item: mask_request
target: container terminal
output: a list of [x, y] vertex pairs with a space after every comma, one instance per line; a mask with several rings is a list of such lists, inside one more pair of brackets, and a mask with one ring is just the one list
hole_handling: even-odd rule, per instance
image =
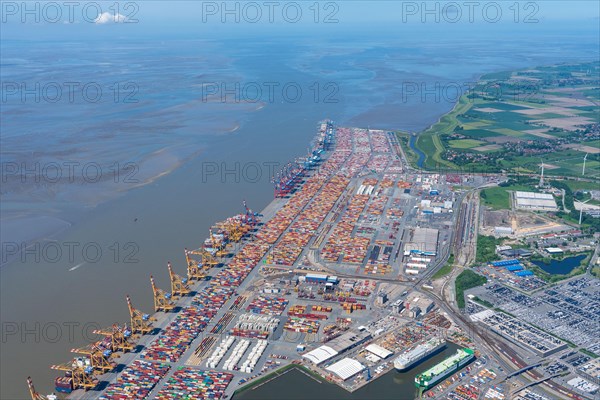
[[[444, 264], [451, 250], [453, 228], [462, 214], [454, 211], [465, 196], [455, 185], [481, 185], [481, 178], [416, 172], [407, 167], [395, 133], [380, 130], [338, 127], [331, 120], [321, 123], [308, 154], [295, 160], [273, 177], [274, 199], [261, 213], [252, 211], [241, 198], [241, 213], [213, 225], [197, 248], [184, 249], [164, 267], [171, 287], [159, 287], [149, 275], [148, 293], [154, 297], [154, 310], [138, 310], [134, 299], [123, 292], [123, 306], [128, 308], [131, 320], [95, 331], [99, 341], [74, 350], [63, 362], [50, 366], [58, 372], [54, 387], [58, 396], [73, 399], [124, 399], [227, 398], [257, 378], [291, 364], [298, 365], [351, 392], [394, 369], [410, 368], [416, 377], [419, 368], [447, 344], [464, 348], [469, 360], [477, 358], [475, 371], [481, 378], [497, 375], [488, 370], [492, 359], [480, 355], [480, 348], [465, 332], [465, 325], [451, 317], [452, 312], [427, 290], [432, 274]], [[428, 388], [437, 384], [436, 390], [462, 390], [441, 381], [467, 364], [462, 358], [458, 369], [437, 373], [438, 381], [429, 380]], [[32, 399], [55, 398], [36, 393], [31, 378], [27, 380]]]

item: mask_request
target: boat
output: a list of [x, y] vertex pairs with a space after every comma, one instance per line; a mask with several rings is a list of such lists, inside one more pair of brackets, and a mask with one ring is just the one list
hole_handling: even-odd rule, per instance
[[467, 348], [457, 349], [455, 354], [415, 377], [415, 384], [418, 388], [427, 389], [432, 388], [438, 382], [457, 371], [474, 359], [474, 350]]
[[434, 338], [419, 346], [398, 356], [394, 361], [394, 366], [397, 371], [403, 372], [413, 367], [437, 353], [446, 347], [446, 342], [444, 339]]

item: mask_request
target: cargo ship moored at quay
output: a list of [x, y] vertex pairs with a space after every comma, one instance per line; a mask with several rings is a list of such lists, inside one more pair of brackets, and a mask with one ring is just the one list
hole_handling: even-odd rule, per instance
[[425, 390], [432, 388], [438, 382], [461, 369], [475, 358], [474, 351], [468, 348], [461, 349], [458, 349], [456, 353], [443, 361], [437, 364], [431, 368], [415, 377], [415, 385], [419, 388]]
[[446, 347], [446, 341], [443, 339], [439, 339], [432, 339], [420, 345], [415, 348], [400, 355], [394, 361], [394, 367], [399, 372], [404, 372], [419, 364], [442, 350]]

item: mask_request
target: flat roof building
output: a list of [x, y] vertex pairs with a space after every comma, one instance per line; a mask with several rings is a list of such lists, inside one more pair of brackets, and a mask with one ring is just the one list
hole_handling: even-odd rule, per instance
[[326, 368], [326, 370], [332, 372], [344, 381], [349, 379], [361, 372], [366, 368], [358, 361], [354, 359], [349, 358], [345, 358], [337, 362]]
[[425, 254], [434, 255], [437, 253], [437, 247], [439, 232], [437, 229], [429, 228], [424, 228], [416, 227], [413, 231], [411, 240], [405, 244], [404, 249], [405, 252], [414, 253], [421, 253]]
[[329, 346], [323, 345], [301, 356], [312, 362], [316, 365], [318, 365], [332, 358], [338, 354], [338, 352]]
[[365, 349], [371, 353], [382, 359], [386, 359], [387, 358], [393, 354], [394, 353], [385, 348], [376, 344], [369, 344]]
[[536, 210], [545, 211], [556, 211], [557, 207], [556, 202], [552, 194], [544, 193], [526, 192], [520, 191], [516, 191], [514, 195], [517, 208], [524, 209]]

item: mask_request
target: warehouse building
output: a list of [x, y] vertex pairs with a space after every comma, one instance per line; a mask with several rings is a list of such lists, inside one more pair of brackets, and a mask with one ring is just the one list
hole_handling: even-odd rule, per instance
[[379, 345], [375, 344], [371, 344], [365, 347], [365, 349], [369, 352], [375, 355], [381, 359], [386, 359], [392, 355], [394, 353]]
[[356, 332], [350, 331], [328, 342], [328, 344], [319, 347], [301, 356], [314, 364], [318, 365], [344, 352], [362, 344], [372, 337], [368, 331]]
[[534, 210], [545, 211], [556, 211], [557, 207], [556, 202], [552, 194], [544, 193], [527, 192], [519, 191], [514, 192], [516, 207], [520, 209]]
[[332, 372], [344, 381], [349, 379], [363, 371], [366, 367], [358, 361], [354, 359], [349, 358], [345, 358], [341, 360], [326, 368], [326, 370]]
[[329, 346], [323, 345], [301, 356], [310, 361], [316, 365], [318, 365], [332, 358], [339, 353], [333, 349]]
[[413, 229], [411, 240], [404, 245], [404, 254], [408, 256], [412, 254], [436, 255], [439, 232], [437, 229], [417, 227]]

